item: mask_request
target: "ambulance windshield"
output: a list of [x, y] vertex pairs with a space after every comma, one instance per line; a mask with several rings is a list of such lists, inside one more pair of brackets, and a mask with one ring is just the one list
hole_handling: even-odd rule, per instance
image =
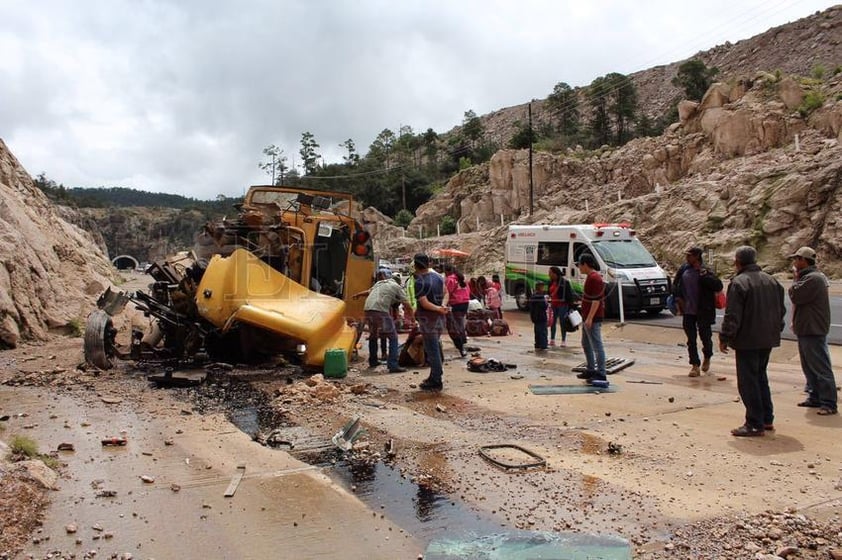
[[658, 266], [652, 256], [640, 242], [636, 239], [629, 239], [621, 240], [607, 239], [593, 242], [594, 248], [607, 266], [620, 269], [629, 268], [646, 268]]

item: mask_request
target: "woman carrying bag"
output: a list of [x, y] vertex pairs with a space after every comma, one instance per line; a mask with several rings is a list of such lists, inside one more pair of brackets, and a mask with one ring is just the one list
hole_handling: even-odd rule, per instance
[[566, 347], [566, 341], [567, 333], [577, 329], [572, 327], [568, 324], [567, 317], [568, 313], [574, 309], [579, 299], [573, 289], [569, 282], [563, 275], [559, 267], [555, 266], [551, 266], [549, 270], [550, 284], [548, 293], [550, 297], [550, 305], [552, 312], [552, 316], [550, 326], [550, 337], [549, 346], [555, 346], [556, 332], [556, 326], [560, 324], [561, 336], [561, 346]]

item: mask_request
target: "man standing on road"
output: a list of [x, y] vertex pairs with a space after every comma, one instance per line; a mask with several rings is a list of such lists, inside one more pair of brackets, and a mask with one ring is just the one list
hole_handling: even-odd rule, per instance
[[766, 430], [774, 430], [774, 413], [767, 373], [767, 367], [772, 347], [780, 346], [780, 334], [783, 328], [785, 312], [783, 286], [770, 275], [762, 271], [756, 263], [756, 250], [749, 246], [742, 246], [736, 249], [735, 262], [736, 274], [729, 284], [727, 295], [727, 304], [719, 338], [720, 351], [724, 354], [728, 352], [728, 346], [735, 348], [738, 390], [746, 410], [744, 425], [732, 430], [732, 435], [739, 437], [763, 436]]
[[398, 339], [396, 325], [391, 313], [391, 306], [398, 303], [404, 303], [405, 312], [411, 320], [412, 310], [408, 298], [402, 287], [392, 279], [392, 273], [390, 269], [382, 268], [377, 271], [375, 284], [368, 290], [352, 295], [354, 299], [367, 296], [364, 306], [365, 319], [369, 330], [369, 365], [373, 368], [379, 365], [377, 358], [377, 345], [382, 335], [388, 338], [388, 350], [387, 365], [389, 373], [396, 373], [408, 371], [398, 365]]
[[[703, 266], [702, 251], [701, 247], [692, 247], [686, 251], [686, 261], [677, 272], [673, 284], [674, 295], [678, 299], [683, 318], [682, 322], [687, 341], [690, 367], [689, 377], [699, 377], [701, 372], [708, 372], [710, 368], [710, 361], [713, 354], [712, 327], [716, 319], [715, 294], [724, 288], [721, 280], [708, 268]], [[697, 343], [697, 335], [701, 340], [704, 360], [700, 361]]]
[[838, 413], [836, 385], [827, 342], [831, 319], [827, 277], [816, 268], [816, 253], [811, 247], [800, 247], [794, 254], [789, 256], [793, 261], [795, 272], [795, 280], [788, 292], [793, 308], [792, 330], [797, 336], [801, 366], [809, 388], [808, 398], [797, 406], [816, 408], [819, 415], [834, 415]]
[[586, 380], [590, 383], [597, 382], [607, 382], [606, 369], [606, 358], [601, 333], [601, 327], [604, 316], [604, 296], [605, 286], [604, 281], [600, 273], [596, 271], [597, 263], [592, 254], [584, 253], [579, 258], [577, 264], [581, 273], [585, 277], [582, 299], [582, 312], [584, 319], [583, 323], [582, 344], [586, 359], [586, 372], [577, 374], [577, 378]]
[[429, 268], [429, 256], [419, 253], [414, 256], [413, 261], [415, 272], [415, 292], [417, 303], [417, 309], [415, 315], [423, 338], [426, 359], [430, 366], [430, 373], [428, 378], [418, 385], [423, 391], [441, 391], [443, 387], [442, 377], [443, 373], [440, 339], [448, 309], [443, 305], [445, 289], [444, 279], [437, 273]]

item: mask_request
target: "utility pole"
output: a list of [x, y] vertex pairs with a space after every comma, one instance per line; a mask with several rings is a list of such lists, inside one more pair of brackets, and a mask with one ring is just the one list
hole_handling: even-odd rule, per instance
[[532, 102], [530, 101], [528, 105], [529, 140], [528, 163], [529, 167], [528, 171], [529, 183], [529, 215], [532, 216], [534, 208], [534, 197], [533, 174], [533, 138], [532, 115], [532, 107], [531, 109]]
[[406, 211], [406, 193], [405, 180], [405, 176], [402, 169], [401, 173], [402, 187], [402, 209]]

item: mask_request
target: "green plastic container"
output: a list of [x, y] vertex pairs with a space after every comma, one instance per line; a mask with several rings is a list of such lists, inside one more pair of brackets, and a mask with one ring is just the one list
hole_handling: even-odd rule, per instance
[[329, 349], [325, 351], [323, 371], [325, 377], [330, 378], [344, 378], [347, 374], [347, 357], [345, 351], [341, 349]]

